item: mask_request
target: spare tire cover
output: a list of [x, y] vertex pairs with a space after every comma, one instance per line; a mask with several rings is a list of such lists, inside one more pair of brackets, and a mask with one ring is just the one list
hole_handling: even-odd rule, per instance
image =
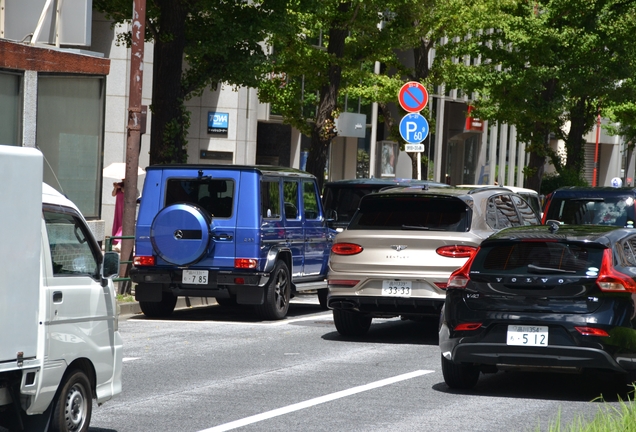
[[150, 239], [156, 253], [167, 262], [178, 265], [186, 265], [197, 261], [206, 253], [211, 237], [210, 230], [211, 218], [206, 211], [190, 204], [178, 203], [163, 208], [155, 217], [152, 223], [150, 233]]

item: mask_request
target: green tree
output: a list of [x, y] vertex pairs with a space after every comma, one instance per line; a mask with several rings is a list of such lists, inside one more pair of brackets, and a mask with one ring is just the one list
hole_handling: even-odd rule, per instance
[[[519, 140], [527, 143], [526, 149], [531, 154], [529, 166], [525, 168], [526, 186], [539, 191], [546, 158], [553, 163], [558, 173], [569, 170], [580, 175], [583, 171], [584, 136], [594, 125], [599, 110], [618, 97], [617, 83], [635, 75], [636, 54], [628, 36], [636, 30], [636, 2], [620, 0], [548, 0], [528, 2], [524, 0], [495, 0], [488, 5], [488, 14], [475, 15], [470, 33], [448, 35], [457, 38], [439, 49], [436, 58], [442, 62], [440, 79], [454, 87], [477, 94], [476, 115], [484, 119], [515, 124]], [[549, 146], [550, 133], [565, 141], [567, 153], [565, 164]], [[475, 63], [456, 60], [468, 58], [481, 60]]]
[[[285, 0], [230, 1], [218, 0], [154, 0], [146, 2], [146, 41], [152, 41], [154, 57], [151, 111], [152, 115], [150, 157], [150, 164], [185, 162], [187, 158], [186, 137], [189, 124], [189, 113], [184, 106], [184, 101], [209, 87], [213, 89], [221, 82], [236, 85], [256, 87], [261, 77], [260, 72], [268, 59], [261, 44], [272, 30], [285, 21]], [[94, 0], [93, 5], [115, 24], [131, 22], [133, 1], [129, 0]], [[121, 43], [130, 43], [130, 33], [117, 35]]]

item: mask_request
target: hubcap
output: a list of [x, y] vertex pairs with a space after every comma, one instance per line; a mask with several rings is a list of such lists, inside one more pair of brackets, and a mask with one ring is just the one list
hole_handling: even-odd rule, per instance
[[66, 402], [65, 411], [65, 417], [68, 430], [73, 431], [81, 430], [85, 421], [86, 407], [86, 401], [82, 393], [83, 387], [76, 383], [69, 391]]
[[275, 289], [276, 303], [279, 310], [283, 310], [286, 306], [287, 302], [287, 297], [286, 293], [288, 286], [288, 282], [287, 277], [285, 272], [281, 268], [278, 272], [276, 279]]

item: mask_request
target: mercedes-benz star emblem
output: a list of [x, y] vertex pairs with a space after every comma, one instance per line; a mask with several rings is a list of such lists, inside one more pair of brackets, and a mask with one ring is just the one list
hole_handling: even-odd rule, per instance
[[407, 245], [391, 245], [391, 248], [397, 251], [405, 250], [407, 247]]
[[176, 230], [174, 234], [175, 238], [178, 239], [182, 239], [183, 237], [183, 231], [181, 230]]

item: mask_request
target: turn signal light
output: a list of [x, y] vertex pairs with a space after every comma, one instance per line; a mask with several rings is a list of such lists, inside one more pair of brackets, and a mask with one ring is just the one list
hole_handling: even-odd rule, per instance
[[360, 245], [349, 243], [336, 243], [331, 247], [331, 252], [337, 255], [354, 255], [360, 253], [364, 249]]
[[636, 282], [630, 277], [616, 270], [613, 265], [613, 254], [611, 249], [605, 249], [603, 253], [603, 258], [599, 275], [597, 279], [597, 284], [602, 291], [625, 292], [629, 292], [636, 293]]
[[235, 268], [248, 269], [252, 269], [256, 268], [258, 264], [258, 260], [256, 259], [236, 259], [235, 258], [234, 263]]
[[474, 246], [460, 245], [450, 245], [448, 246], [443, 246], [436, 249], [436, 253], [440, 255], [445, 257], [458, 258], [467, 258], [471, 256], [478, 249]]
[[473, 331], [479, 329], [482, 325], [482, 323], [463, 323], [458, 325], [453, 329], [456, 331]]
[[133, 259], [133, 265], [136, 266], [153, 266], [156, 264], [154, 256], [135, 256]]
[[332, 279], [327, 281], [328, 282], [328, 286], [343, 286], [352, 287], [356, 285], [361, 281], [357, 280], [334, 280]]
[[598, 328], [588, 327], [579, 327], [575, 326], [575, 328], [581, 335], [586, 336], [594, 336], [609, 337], [609, 333], [604, 330]]

